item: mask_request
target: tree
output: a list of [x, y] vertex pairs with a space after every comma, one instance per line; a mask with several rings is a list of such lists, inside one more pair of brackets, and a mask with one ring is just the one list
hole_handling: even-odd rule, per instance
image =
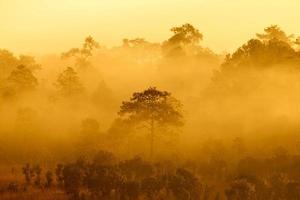
[[170, 93], [166, 91], [162, 91], [158, 90], [154, 87], [150, 87], [142, 92], [135, 92], [130, 100], [131, 101], [124, 101], [121, 106], [119, 113], [119, 115], [125, 119], [130, 121], [137, 125], [142, 124], [146, 126], [150, 131], [150, 159], [153, 155], [153, 148], [154, 140], [156, 133], [156, 129], [160, 126], [164, 127], [169, 126], [173, 126], [177, 127], [183, 125], [183, 117], [181, 111], [181, 105], [179, 101], [172, 97]]
[[80, 190], [83, 184], [84, 174], [84, 172], [87, 167], [86, 165], [87, 165], [85, 161], [81, 160], [78, 160], [74, 163], [72, 163], [64, 166], [62, 170], [62, 174], [64, 186], [64, 189], [69, 196], [70, 194], [71, 199], [74, 200], [79, 200], [81, 195]]
[[255, 185], [251, 184], [251, 183], [244, 179], [237, 179], [239, 180], [235, 180], [230, 184], [230, 188], [225, 191], [225, 192], [227, 199], [234, 200], [246, 200], [257, 199], [255, 198], [256, 196]]
[[39, 187], [41, 184], [41, 179], [42, 167], [41, 169], [40, 165], [35, 165], [34, 167], [33, 165], [33, 169], [35, 174], [35, 180], [34, 182], [35, 186]]
[[40, 69], [41, 69], [41, 65], [37, 63], [36, 62], [35, 58], [31, 56], [24, 55], [20, 55], [18, 61], [19, 65], [24, 65], [32, 71], [34, 71]]
[[41, 68], [41, 66], [35, 61], [34, 57], [24, 55], [20, 55], [19, 57], [14, 56], [10, 51], [4, 49], [0, 49], [0, 80], [2, 80], [8, 77], [11, 72], [17, 67], [21, 65], [22, 65], [26, 66], [29, 70], [34, 71]]
[[174, 27], [170, 30], [173, 32], [173, 36], [170, 37], [163, 45], [163, 49], [166, 51], [167, 55], [172, 56], [184, 54], [186, 52], [187, 48], [193, 49], [194, 51], [195, 47], [198, 47], [199, 43], [203, 38], [203, 35], [195, 27], [188, 23], [185, 24], [179, 27]]
[[33, 175], [31, 167], [29, 163], [26, 164], [26, 165], [22, 167], [22, 172], [25, 178], [26, 184], [29, 185], [30, 185], [31, 181], [33, 177]]
[[199, 181], [195, 175], [187, 170], [183, 168], [178, 168], [180, 169], [177, 169], [175, 174], [170, 176], [169, 179], [169, 184], [168, 186], [177, 199], [197, 199], [199, 198], [201, 194], [200, 189], [200, 185]]
[[83, 91], [83, 87], [76, 72], [75, 72], [73, 68], [69, 67], [67, 69], [62, 72], [59, 76], [55, 85], [62, 94], [66, 96], [72, 96], [80, 93]]
[[48, 188], [52, 186], [53, 182], [53, 173], [52, 172], [48, 170], [46, 174], [45, 173], [46, 182], [45, 186]]
[[113, 154], [110, 152], [101, 150], [97, 152], [93, 159], [93, 163], [94, 165], [99, 167], [102, 166], [110, 166], [115, 164], [117, 160], [117, 159], [114, 154]]
[[73, 48], [66, 52], [61, 55], [63, 59], [71, 58], [75, 58], [75, 65], [80, 68], [85, 68], [89, 65], [88, 58], [92, 56], [92, 51], [98, 48], [99, 48], [99, 43], [94, 40], [91, 36], [90, 36], [86, 38], [81, 48]]
[[37, 78], [35, 77], [30, 69], [23, 65], [19, 65], [15, 70], [13, 70], [8, 78], [8, 81], [17, 89], [22, 90], [26, 90], [35, 89], [38, 83]]
[[281, 70], [299, 70], [300, 59], [300, 54], [294, 49], [294, 44], [291, 40], [292, 36], [288, 36], [276, 26], [272, 26], [265, 29], [266, 34], [257, 34], [257, 38], [251, 39], [239, 48], [232, 54], [227, 55], [219, 70], [216, 71], [213, 77], [214, 86], [219, 92], [222, 91], [228, 93], [236, 92], [249, 94], [252, 91], [261, 86], [261, 79], [262, 75], [268, 73], [268, 69]]
[[140, 182], [135, 180], [129, 180], [131, 181], [127, 181], [122, 184], [121, 190], [120, 194], [121, 193], [124, 199], [134, 200], [138, 198], [140, 194], [141, 189]]
[[132, 180], [134, 178], [138, 180], [140, 180], [144, 178], [152, 176], [154, 173], [154, 169], [150, 162], [147, 162], [143, 160], [139, 157], [137, 157], [127, 160], [125, 160], [119, 163], [119, 167], [121, 172], [125, 175], [128, 180]]
[[114, 165], [115, 159], [114, 155], [108, 152], [101, 151], [94, 159], [94, 160], [91, 165], [87, 166], [88, 168], [86, 174], [85, 180], [84, 181], [84, 185], [90, 193], [94, 198], [95, 199], [113, 199], [112, 196], [112, 191], [120, 191], [120, 189], [119, 189], [123, 182], [123, 179], [121, 175], [117, 169]]
[[56, 182], [59, 184], [57, 185], [61, 187], [62, 186], [63, 186], [64, 181], [63, 170], [64, 166], [62, 164], [58, 164], [55, 169]]
[[258, 39], [250, 39], [247, 43], [243, 45], [239, 48], [231, 55], [227, 55], [225, 61], [222, 65], [221, 69], [224, 71], [230, 71], [231, 68], [237, 68], [241, 69], [246, 67], [259, 68], [263, 69], [267, 67], [274, 66], [274, 64], [279, 64], [284, 62], [289, 61], [289, 63], [294, 63], [297, 67], [299, 64], [299, 54], [295, 50], [291, 41], [292, 35], [288, 36], [276, 25], [265, 28], [265, 34], [256, 34]]
[[0, 62], [1, 74], [0, 78], [3, 79], [5, 79], [18, 64], [17, 58], [10, 52], [8, 50], [2, 49], [0, 51]]
[[203, 35], [199, 32], [199, 30], [195, 28], [195, 27], [188, 23], [185, 24], [179, 27], [174, 27], [170, 30], [172, 31], [174, 35], [170, 38], [167, 41], [173, 44], [186, 45], [198, 45], [201, 40], [203, 39]]
[[6, 83], [6, 87], [4, 87], [4, 95], [6, 96], [10, 96], [16, 94], [14, 93], [23, 92], [34, 90], [38, 85], [38, 82], [36, 77], [35, 77], [30, 69], [23, 65], [19, 65], [18, 67], [11, 72], [9, 77], [8, 78]]
[[278, 25], [272, 25], [264, 29], [264, 32], [266, 33], [261, 34], [257, 33], [256, 36], [261, 40], [265, 42], [267, 42], [273, 39], [277, 39], [277, 40], [285, 42], [291, 45], [293, 43], [292, 40], [294, 37], [294, 35], [288, 35], [283, 31], [281, 29]]

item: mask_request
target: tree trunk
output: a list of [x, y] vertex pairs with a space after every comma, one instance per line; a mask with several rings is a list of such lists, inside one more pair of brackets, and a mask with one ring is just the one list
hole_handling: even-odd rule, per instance
[[155, 120], [151, 119], [150, 126], [150, 158], [151, 162], [153, 160], [154, 148], [154, 121]]

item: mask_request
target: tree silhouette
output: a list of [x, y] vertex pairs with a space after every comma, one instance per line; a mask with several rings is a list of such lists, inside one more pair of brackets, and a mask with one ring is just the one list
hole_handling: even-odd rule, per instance
[[0, 61], [1, 71], [1, 76], [0, 78], [3, 79], [7, 77], [7, 76], [18, 64], [17, 58], [15, 58], [13, 54], [7, 50], [0, 50], [0, 57], [1, 63]]
[[65, 70], [59, 75], [57, 80], [55, 84], [58, 89], [63, 95], [68, 96], [72, 96], [80, 93], [83, 91], [83, 87], [76, 72], [75, 72], [73, 68], [69, 67]]
[[203, 35], [194, 27], [190, 24], [187, 23], [179, 27], [174, 27], [170, 30], [173, 32], [174, 35], [167, 41], [173, 44], [186, 45], [198, 45], [201, 40], [203, 39]]
[[276, 26], [272, 26], [265, 29], [266, 34], [257, 34], [257, 38], [251, 39], [239, 48], [232, 54], [228, 54], [225, 59], [219, 70], [215, 71], [213, 78], [213, 82], [215, 87], [218, 91], [222, 91], [226, 93], [238, 92], [241, 93], [248, 93], [259, 86], [261, 81], [255, 72], [264, 72], [263, 75], [269, 69], [290, 71], [288, 70], [299, 70], [300, 59], [300, 54], [296, 51], [293, 43], [291, 39], [292, 36], [288, 36]]
[[170, 30], [173, 32], [173, 36], [172, 36], [163, 44], [163, 48], [167, 54], [168, 56], [172, 56], [181, 55], [185, 53], [187, 49], [194, 49], [198, 46], [200, 41], [203, 39], [203, 35], [195, 27], [188, 23], [185, 24], [179, 27], [174, 27]]
[[82, 187], [84, 176], [84, 170], [86, 169], [86, 165], [85, 161], [81, 160], [79, 160], [74, 163], [64, 166], [62, 170], [62, 174], [64, 186], [64, 188], [67, 194], [70, 195], [72, 200], [76, 200], [80, 199], [80, 188]]
[[42, 167], [41, 169], [40, 165], [35, 165], [34, 167], [33, 165], [33, 169], [35, 174], [35, 180], [34, 182], [35, 186], [39, 187], [41, 184], [41, 179]]
[[94, 40], [91, 36], [90, 36], [86, 38], [81, 48], [73, 48], [66, 52], [61, 55], [63, 59], [71, 58], [75, 58], [75, 65], [81, 69], [82, 69], [86, 68], [89, 64], [88, 58], [92, 56], [92, 51], [98, 48], [99, 48], [99, 43]]
[[119, 167], [121, 171], [126, 177], [127, 179], [131, 180], [134, 178], [140, 180], [144, 178], [148, 177], [154, 174], [154, 170], [152, 165], [149, 163], [143, 160], [139, 157], [136, 157], [131, 159], [123, 161], [119, 163]]
[[266, 32], [261, 34], [257, 33], [256, 35], [259, 39], [265, 42], [267, 42], [273, 39], [278, 39], [276, 40], [282, 41], [286, 43], [291, 44], [293, 43], [292, 40], [294, 38], [294, 34], [288, 35], [282, 30], [281, 29], [278, 25], [272, 25], [264, 29], [264, 32]]
[[20, 55], [19, 57], [15, 57], [10, 51], [4, 49], [0, 49], [0, 80], [7, 78], [12, 71], [19, 66], [22, 65], [26, 66], [26, 68], [32, 71], [34, 71], [41, 68], [41, 64], [40, 66], [35, 60], [34, 57], [29, 56], [25, 55]]
[[34, 71], [40, 69], [41, 69], [41, 65], [37, 63], [36, 62], [35, 58], [31, 56], [24, 55], [20, 55], [18, 60], [18, 64], [20, 65], [24, 65], [29, 69], [32, 71]]
[[200, 195], [200, 191], [199, 182], [195, 175], [185, 169], [181, 168], [179, 168], [174, 175], [169, 177], [169, 187], [177, 199], [198, 199]]
[[135, 92], [130, 100], [122, 103], [119, 113], [120, 116], [136, 124], [137, 125], [142, 123], [144, 125], [150, 130], [150, 159], [153, 155], [153, 148], [154, 140], [156, 132], [156, 128], [160, 126], [175, 126], [175, 127], [183, 125], [183, 117], [181, 111], [181, 105], [179, 101], [172, 97], [170, 93], [165, 91], [158, 91], [155, 87], [151, 87], [141, 92]]
[[57, 181], [58, 186], [61, 186], [59, 187], [63, 186], [64, 179], [63, 170], [64, 166], [62, 164], [58, 164], [55, 169], [56, 183]]
[[52, 186], [53, 182], [53, 173], [52, 172], [48, 170], [45, 175], [46, 180], [45, 187], [47, 187], [48, 188]]
[[257, 39], [252, 39], [250, 40], [231, 55], [228, 55], [222, 67], [236, 67], [234, 66], [241, 67], [266, 67], [283, 62], [288, 60], [289, 62], [294, 61], [299, 61], [299, 56], [293, 47], [291, 40], [292, 35], [288, 36], [277, 26], [271, 26], [266, 28], [265, 29], [266, 34], [257, 34]]
[[26, 164], [26, 165], [22, 167], [22, 172], [25, 178], [26, 184], [29, 185], [31, 183], [33, 175], [32, 177], [32, 171], [31, 167], [29, 163]]
[[15, 95], [16, 93], [34, 90], [38, 85], [38, 81], [36, 77], [33, 75], [32, 71], [25, 66], [24, 65], [20, 65], [10, 73], [10, 75], [7, 80], [5, 89], [4, 90], [4, 95], [7, 96]]

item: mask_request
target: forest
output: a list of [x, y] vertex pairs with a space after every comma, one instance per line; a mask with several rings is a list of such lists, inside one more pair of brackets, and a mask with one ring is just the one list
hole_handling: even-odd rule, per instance
[[170, 28], [169, 37], [157, 44], [140, 37], [124, 38], [118, 46], [107, 47], [96, 37], [88, 36], [82, 40], [82, 44], [51, 55], [19, 55], [7, 49], [0, 49], [0, 200], [7, 200], [275, 200], [300, 200], [300, 37], [287, 33], [277, 25], [271, 25], [247, 40], [232, 53], [216, 53], [202, 44], [206, 37], [198, 26], [187, 23]]

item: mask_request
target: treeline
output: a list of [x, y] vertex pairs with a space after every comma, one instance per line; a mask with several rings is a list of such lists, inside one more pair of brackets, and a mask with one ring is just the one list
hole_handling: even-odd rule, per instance
[[[184, 199], [198, 199], [202, 194], [201, 185], [197, 176], [189, 170], [181, 167], [177, 167], [172, 163], [154, 163], [146, 161], [139, 157], [126, 160], [118, 160], [113, 154], [100, 150], [92, 160], [79, 159], [75, 162], [63, 164], [58, 164], [53, 172], [47, 171], [44, 178], [42, 176], [42, 170], [40, 166], [27, 164], [23, 167], [23, 171], [25, 183], [23, 187], [25, 192], [31, 187], [49, 190], [55, 188], [62, 190], [73, 200], [94, 199]], [[9, 191], [19, 192], [19, 185], [11, 183], [9, 187]]]
[[287, 154], [283, 149], [277, 149], [273, 156], [268, 158], [262, 159], [251, 157], [244, 157], [240, 159], [236, 165], [230, 165], [227, 161], [221, 160], [212, 160], [206, 163], [197, 161], [177, 162], [171, 160], [167, 161], [153, 162], [147, 161], [139, 157], [123, 160], [118, 158], [110, 152], [102, 151], [98, 152], [94, 158], [90, 159], [81, 158], [76, 161], [57, 165], [52, 171], [48, 169], [44, 169], [39, 165], [33, 165], [27, 164], [23, 167], [24, 185], [12, 182], [8, 186], [8, 191], [13, 192], [20, 192], [33, 191], [29, 188], [36, 188], [39, 190], [44, 190], [63, 191], [71, 200], [116, 199], [144, 199], [155, 200], [159, 199], [190, 200], [196, 199], [205, 200], [213, 199], [244, 200], [297, 200], [300, 196], [300, 157]]

